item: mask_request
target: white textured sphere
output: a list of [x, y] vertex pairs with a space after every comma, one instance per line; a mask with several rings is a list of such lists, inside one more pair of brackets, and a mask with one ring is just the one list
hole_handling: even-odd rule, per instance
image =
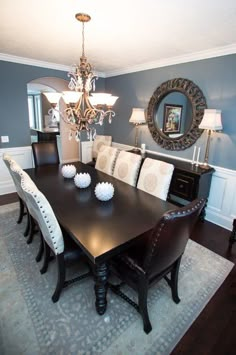
[[112, 184], [107, 182], [101, 182], [103, 183], [98, 183], [95, 188], [95, 194], [98, 199], [102, 201], [107, 201], [111, 199], [113, 197], [114, 193], [114, 188]]
[[69, 165], [64, 165], [61, 170], [62, 172], [63, 177], [66, 178], [73, 178], [75, 176], [76, 172], [76, 167], [73, 165], [67, 164]]
[[79, 174], [77, 173], [74, 178], [75, 185], [80, 188], [86, 188], [90, 185], [91, 181], [91, 178], [89, 173], [79, 173]]

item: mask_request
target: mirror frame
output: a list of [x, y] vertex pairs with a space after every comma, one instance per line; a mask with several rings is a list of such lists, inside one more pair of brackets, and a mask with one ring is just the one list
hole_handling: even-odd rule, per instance
[[[174, 78], [176, 79], [169, 80], [161, 84], [154, 92], [149, 102], [147, 110], [147, 121], [149, 130], [154, 140], [163, 148], [169, 150], [183, 150], [193, 145], [203, 132], [204, 131], [198, 128], [201, 121], [203, 117], [204, 111], [207, 107], [206, 100], [200, 88], [190, 80], [182, 78]], [[177, 138], [170, 138], [164, 134], [157, 126], [155, 122], [155, 116], [162, 99], [170, 93], [179, 92], [185, 95], [189, 100], [192, 106], [192, 122], [190, 128], [181, 136]]]

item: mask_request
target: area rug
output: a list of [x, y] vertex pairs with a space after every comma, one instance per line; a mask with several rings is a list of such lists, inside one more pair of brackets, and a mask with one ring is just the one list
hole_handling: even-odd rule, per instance
[[[181, 301], [177, 306], [172, 300], [169, 288], [164, 280], [160, 282], [149, 291], [149, 312], [153, 330], [147, 336], [143, 331], [141, 318], [138, 313], [121, 299], [112, 293], [108, 291], [108, 306], [106, 314], [101, 317], [96, 313], [94, 303], [93, 280], [88, 278], [64, 290], [58, 303], [52, 304], [51, 297], [54, 290], [56, 273], [55, 262], [51, 262], [48, 272], [42, 276], [39, 271], [41, 265], [35, 262], [39, 241], [36, 234], [32, 244], [27, 245], [23, 233], [26, 223], [16, 224], [18, 213], [18, 203], [0, 207], [0, 327], [1, 332], [0, 341], [0, 354], [4, 355], [17, 354], [37, 355], [46, 354], [69, 355], [91, 355], [95, 354], [116, 355], [125, 355], [132, 354], [139, 355], [170, 354], [178, 342], [206, 305], [232, 269], [233, 263], [190, 240], [189, 241], [181, 263], [179, 279], [179, 293]], [[135, 297], [131, 290], [127, 289], [129, 296]], [[77, 265], [78, 270], [74, 269], [70, 272], [80, 271], [81, 266]]]

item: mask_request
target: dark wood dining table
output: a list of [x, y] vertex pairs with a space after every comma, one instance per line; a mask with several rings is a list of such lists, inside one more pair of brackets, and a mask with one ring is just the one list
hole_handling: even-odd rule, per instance
[[[176, 209], [177, 207], [168, 202], [155, 197], [115, 178], [99, 171], [92, 167], [81, 162], [72, 163], [76, 167], [77, 173], [89, 173], [91, 177], [91, 185], [84, 189], [76, 187], [73, 178], [69, 179], [63, 177], [61, 171], [62, 165], [52, 165], [29, 169], [25, 170], [30, 176], [40, 190], [46, 197], [51, 205], [60, 224], [82, 249], [94, 266], [95, 295], [96, 299], [95, 303], [97, 312], [101, 315], [105, 313], [107, 305], [107, 282], [109, 271], [109, 260], [113, 257], [124, 251], [138, 240], [142, 234], [152, 229], [163, 214], [170, 209]], [[112, 199], [108, 201], [101, 201], [96, 198], [94, 190], [98, 182], [109, 182], [113, 184], [114, 188], [114, 195]]]

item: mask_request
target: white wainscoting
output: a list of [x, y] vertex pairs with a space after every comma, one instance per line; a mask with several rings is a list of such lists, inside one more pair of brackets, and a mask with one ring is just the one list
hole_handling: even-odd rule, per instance
[[213, 166], [215, 170], [213, 174], [210, 191], [209, 198], [206, 211], [206, 219], [211, 222], [221, 226], [229, 230], [232, 230], [232, 225], [233, 221], [236, 217], [236, 171], [215, 166]]
[[80, 155], [80, 159], [83, 163], [87, 163], [91, 161], [92, 161], [92, 149], [93, 141], [83, 141], [85, 142], [81, 142], [80, 148], [81, 147]]
[[25, 146], [27, 147], [5, 148], [1, 148], [0, 151], [0, 177], [1, 175], [0, 182], [0, 195], [11, 193], [16, 191], [15, 188], [14, 184], [6, 166], [2, 158], [4, 153], [8, 153], [23, 169], [32, 168], [33, 166], [33, 162], [32, 151], [31, 146]]

